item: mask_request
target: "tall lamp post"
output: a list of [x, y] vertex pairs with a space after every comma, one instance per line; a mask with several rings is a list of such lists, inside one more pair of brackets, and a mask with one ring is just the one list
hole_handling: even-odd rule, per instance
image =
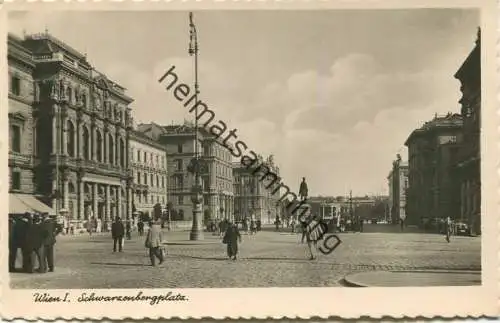
[[[193, 161], [193, 167], [194, 181], [191, 193], [191, 198], [193, 205], [193, 209], [192, 228], [190, 234], [190, 240], [203, 240], [203, 233], [201, 229], [201, 222], [200, 224], [202, 209], [203, 194], [200, 173], [200, 160], [198, 142], [198, 105], [195, 108], [195, 124], [194, 128], [195, 136], [195, 155]], [[194, 70], [195, 78], [194, 83], [195, 93], [194, 98], [197, 103], [197, 96], [199, 92], [198, 77], [198, 53], [197, 30], [193, 20], [193, 14], [191, 11], [189, 15], [190, 23], [190, 33], [189, 54], [194, 57]]]

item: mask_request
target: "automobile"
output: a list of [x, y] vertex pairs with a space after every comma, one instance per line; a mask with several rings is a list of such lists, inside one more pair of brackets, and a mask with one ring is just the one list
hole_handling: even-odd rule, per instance
[[377, 224], [377, 222], [378, 222], [376, 218], [372, 218], [371, 220], [371, 224]]
[[470, 235], [470, 229], [467, 223], [459, 222], [455, 224], [455, 229], [456, 235], [461, 236], [466, 236]]

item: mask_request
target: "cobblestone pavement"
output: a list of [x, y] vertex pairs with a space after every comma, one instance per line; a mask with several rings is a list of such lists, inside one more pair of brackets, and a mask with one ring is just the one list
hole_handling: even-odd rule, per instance
[[221, 239], [206, 232], [204, 242], [188, 242], [189, 232], [166, 233], [168, 254], [165, 263], [156, 267], [150, 266], [147, 252], [144, 246], [144, 238], [134, 234], [133, 240], [125, 241], [124, 253], [112, 253], [112, 240], [107, 234], [98, 236], [60, 237], [56, 245], [56, 269], [55, 273], [39, 274], [10, 273], [11, 287], [16, 288], [73, 288], [77, 289], [92, 288], [188, 288], [211, 287], [215, 288], [232, 287], [308, 287], [339, 286], [346, 275], [359, 272], [378, 270], [480, 270], [480, 238], [464, 237], [453, 237], [451, 243], [447, 243], [442, 235], [415, 233], [339, 233], [342, 244], [330, 255], [319, 254], [316, 260], [308, 260], [307, 246], [300, 243], [300, 236], [292, 233], [266, 231], [253, 236], [243, 235], [243, 242], [240, 246], [240, 255], [237, 261], [227, 260]]

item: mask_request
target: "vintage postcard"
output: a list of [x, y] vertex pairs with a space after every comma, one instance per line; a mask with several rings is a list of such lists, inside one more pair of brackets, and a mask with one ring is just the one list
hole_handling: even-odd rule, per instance
[[1, 55], [1, 148], [5, 165], [1, 171], [2, 229], [1, 314], [4, 319], [244, 318], [475, 317], [499, 315], [498, 90], [496, 52], [498, 14], [495, 1], [416, 1], [282, 2], [5, 2], [0, 11]]

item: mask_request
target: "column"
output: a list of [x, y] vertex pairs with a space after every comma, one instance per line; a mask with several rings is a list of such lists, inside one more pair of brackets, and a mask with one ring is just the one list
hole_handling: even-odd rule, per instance
[[127, 219], [130, 219], [132, 214], [132, 192], [131, 183], [127, 183], [127, 197], [126, 195], [127, 201]]
[[[52, 196], [54, 196], [52, 200], [52, 207], [54, 210], [54, 211], [58, 213], [58, 200], [56, 195], [55, 194]], [[52, 193], [54, 193], [58, 190], [58, 186], [57, 179], [55, 175], [53, 175], [52, 186]], [[54, 171], [55, 173], [55, 170]]]
[[117, 131], [115, 138], [115, 144], [113, 149], [115, 149], [114, 155], [115, 161], [115, 163], [113, 163], [119, 167], [121, 167], [120, 164], [120, 137], [118, 132]]
[[96, 183], [95, 182], [92, 186], [93, 190], [92, 194], [93, 194], [92, 208], [93, 214], [97, 220], [98, 218], [98, 184]]
[[90, 134], [91, 136], [91, 146], [90, 148], [91, 152], [91, 156], [90, 160], [95, 161], [97, 161], [97, 154], [96, 156], [97, 149], [96, 151], [97, 145], [96, 126], [94, 123], [91, 126]]
[[85, 197], [84, 192], [84, 182], [80, 177], [78, 180], [78, 207], [78, 218], [79, 220], [83, 220], [85, 215], [84, 214], [84, 201]]
[[123, 200], [122, 202], [121, 186], [117, 186], [116, 188], [115, 186], [115, 191], [117, 199], [116, 198], [117, 203], [116, 210], [118, 216], [121, 216], [123, 213], [122, 206]]
[[57, 126], [57, 107], [55, 106], [53, 107], [52, 122], [52, 153], [53, 155], [57, 154], [58, 139]]
[[64, 208], [69, 211], [69, 178], [68, 180], [67, 175], [64, 174], [63, 183], [63, 208]]
[[61, 137], [61, 146], [62, 155], [68, 155], [67, 148], [67, 117], [65, 116], [63, 116], [63, 112], [61, 110], [61, 126], [62, 130]]
[[109, 142], [108, 131], [104, 131], [103, 140], [103, 147], [102, 152], [103, 150], [103, 163], [108, 163], [108, 156]]
[[111, 198], [110, 193], [110, 185], [106, 185], [105, 188], [105, 199], [106, 197], [105, 206], [105, 213], [104, 217], [105, 223], [105, 227], [107, 227], [110, 217], [110, 202]]

